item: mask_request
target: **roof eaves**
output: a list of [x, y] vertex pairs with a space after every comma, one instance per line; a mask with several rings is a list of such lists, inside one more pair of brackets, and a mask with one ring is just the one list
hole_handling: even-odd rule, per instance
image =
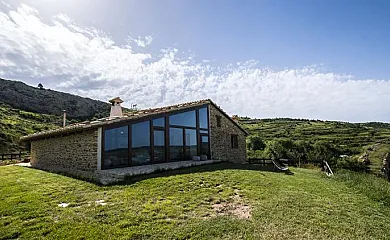
[[133, 120], [154, 115], [162, 114], [199, 106], [211, 103], [211, 99], [202, 100], [186, 103], [163, 107], [151, 109], [146, 109], [134, 112], [130, 115], [126, 115], [122, 117], [118, 117], [113, 119], [105, 118], [100, 119], [90, 122], [86, 122], [78, 123], [61, 128], [36, 133], [21, 137], [20, 140], [23, 141], [31, 141], [37, 139], [65, 134], [87, 130], [96, 128], [128, 120]]

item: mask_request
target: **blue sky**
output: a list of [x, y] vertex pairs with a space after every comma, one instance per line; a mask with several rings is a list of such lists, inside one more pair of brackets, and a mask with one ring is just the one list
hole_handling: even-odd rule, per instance
[[[35, 86], [39, 81], [52, 88], [104, 100], [110, 96], [123, 95], [140, 106], [149, 107], [202, 98], [211, 98], [229, 112], [256, 117], [292, 117], [355, 121], [390, 121], [390, 112], [387, 108], [390, 73], [390, 1], [318, 1], [301, 0], [293, 1], [102, 1], [83, 0], [57, 1], [53, 0], [17, 1], [2, 1], [0, 10], [4, 15], [3, 20], [4, 28], [0, 29], [0, 50], [3, 64], [0, 60], [0, 77], [22, 80]], [[21, 24], [14, 20], [21, 16], [31, 18], [28, 22]], [[120, 86], [113, 86], [113, 81], [121, 81]], [[20, 69], [15, 70], [16, 64]]]
[[377, 0], [371, 1], [322, 0], [272, 1], [225, 1], [221, 0], [209, 1], [205, 0], [199, 1], [153, 1], [149, 0], [139, 1], [95, 1], [77, 0], [63, 1], [38, 0], [29, 2], [31, 6], [41, 8], [40, 12], [47, 16], [64, 13], [80, 24], [95, 27], [109, 33], [118, 44], [122, 44], [128, 35], [139, 36], [154, 35], [153, 49], [157, 51], [162, 48], [176, 47], [186, 52], [190, 50], [200, 59], [210, 59], [219, 64], [255, 59], [262, 65], [280, 69], [287, 68], [297, 68], [313, 65], [319, 65], [332, 72], [351, 74], [359, 78], [390, 79], [390, 13], [390, 2]]

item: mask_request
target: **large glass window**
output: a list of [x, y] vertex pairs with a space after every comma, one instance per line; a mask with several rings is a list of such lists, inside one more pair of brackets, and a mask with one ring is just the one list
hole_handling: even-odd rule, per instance
[[177, 161], [184, 160], [184, 153], [183, 134], [183, 129], [179, 128], [170, 128], [169, 131], [170, 152], [170, 160], [173, 161]]
[[161, 127], [165, 127], [165, 119], [163, 116], [162, 118], [158, 118], [153, 120], [153, 126]]
[[151, 159], [150, 156], [150, 125], [149, 120], [145, 122], [138, 123], [132, 125], [132, 165], [134, 166], [138, 165], [149, 164]]
[[196, 114], [194, 109], [193, 111], [185, 112], [169, 116], [169, 124], [172, 125], [182, 126], [191, 127], [196, 127]]
[[185, 129], [185, 133], [186, 139], [185, 143], [186, 147], [186, 158], [191, 161], [193, 156], [197, 156], [197, 141], [196, 130], [192, 129]]
[[123, 167], [128, 165], [128, 126], [124, 126], [122, 127], [105, 130], [104, 135], [104, 154], [103, 158], [104, 160], [103, 164], [105, 169], [106, 168]]
[[161, 162], [165, 162], [165, 131], [161, 130], [154, 130], [154, 157], [153, 161], [154, 163]]
[[206, 128], [207, 130], [208, 126], [208, 120], [207, 107], [205, 107], [200, 109], [199, 110], [199, 127], [202, 128]]
[[[102, 167], [107, 168], [125, 167], [130, 165], [134, 166], [171, 161], [176, 161], [191, 160], [193, 156], [202, 155], [210, 156], [208, 109], [207, 105], [197, 109], [157, 118], [151, 120], [110, 129], [104, 131], [104, 147]], [[232, 147], [237, 147], [237, 142], [234, 138], [232, 141]], [[164, 128], [168, 120], [170, 127]], [[198, 115], [198, 123], [197, 120], [197, 113]]]

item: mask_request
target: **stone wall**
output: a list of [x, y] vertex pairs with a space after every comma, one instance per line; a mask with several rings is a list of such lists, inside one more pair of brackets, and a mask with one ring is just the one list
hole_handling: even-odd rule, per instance
[[[211, 143], [210, 141], [211, 149], [211, 158], [213, 159], [231, 161], [229, 162], [243, 163], [246, 159], [246, 137], [243, 131], [240, 129], [238, 127], [216, 108], [212, 105], [209, 105], [210, 113], [210, 126], [211, 134], [210, 132]], [[231, 135], [234, 134], [238, 136], [238, 148], [232, 148], [231, 139]], [[221, 117], [220, 123], [221, 123], [220, 127], [217, 126], [217, 116]]]
[[97, 143], [98, 133], [97, 129], [87, 131], [74, 133], [66, 136], [60, 136], [46, 139], [31, 141], [31, 163], [32, 167], [53, 171], [67, 172], [71, 174], [75, 173], [92, 172], [97, 170], [98, 145]]

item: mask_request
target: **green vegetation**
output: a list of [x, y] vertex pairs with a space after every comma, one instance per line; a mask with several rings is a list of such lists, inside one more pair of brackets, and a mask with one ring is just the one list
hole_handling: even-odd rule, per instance
[[[295, 154], [295, 159], [299, 160], [299, 155], [303, 152], [296, 149], [306, 149], [315, 147], [316, 142], [321, 142], [319, 144], [328, 144], [328, 149], [332, 147], [332, 152], [350, 156], [349, 158], [343, 159], [338, 166], [351, 166], [351, 169], [361, 168], [361, 164], [357, 161], [359, 157], [365, 153], [370, 164], [370, 170], [375, 173], [379, 173], [383, 158], [386, 152], [390, 152], [390, 124], [373, 122], [369, 123], [353, 123], [330, 121], [295, 119], [288, 119], [284, 118], [276, 119], [261, 119], [259, 120], [246, 118], [242, 118], [239, 123], [252, 135], [258, 136], [268, 144], [278, 148], [278, 145], [271, 141], [276, 141], [280, 145], [284, 138], [288, 140], [283, 145], [287, 150], [282, 154], [284, 158], [289, 158]], [[249, 156], [268, 157], [270, 152], [264, 151], [256, 151], [255, 153], [248, 151]], [[310, 158], [313, 162], [316, 158], [311, 154]], [[360, 158], [360, 162], [364, 161]], [[318, 156], [323, 155], [324, 152]]]
[[247, 142], [247, 146], [248, 150], [256, 151], [257, 150], [265, 150], [263, 149], [267, 146], [266, 145], [263, 140], [262, 140], [260, 136], [256, 135], [252, 135], [248, 137]]
[[[0, 184], [0, 239], [20, 238], [25, 239], [37, 238], [98, 239], [242, 239], [385, 239], [390, 238], [390, 225], [388, 218], [390, 211], [390, 185], [383, 179], [376, 178], [371, 175], [344, 172], [333, 178], [327, 178], [320, 171], [298, 168], [293, 168], [294, 175], [285, 175], [250, 165], [215, 164], [211, 165], [157, 174], [134, 179], [132, 183], [103, 187], [79, 180], [38, 170], [12, 166], [0, 167], [1, 180]], [[247, 210], [249, 218], [239, 215]], [[60, 203], [68, 203], [68, 207], [59, 207]], [[237, 207], [241, 211], [234, 211]]]
[[6, 152], [8, 153], [21, 150], [26, 146], [18, 142], [21, 136], [41, 131], [55, 128], [60, 126], [62, 120], [57, 116], [48, 115], [44, 114], [39, 114], [11, 108], [3, 104], [0, 104], [0, 153]]

